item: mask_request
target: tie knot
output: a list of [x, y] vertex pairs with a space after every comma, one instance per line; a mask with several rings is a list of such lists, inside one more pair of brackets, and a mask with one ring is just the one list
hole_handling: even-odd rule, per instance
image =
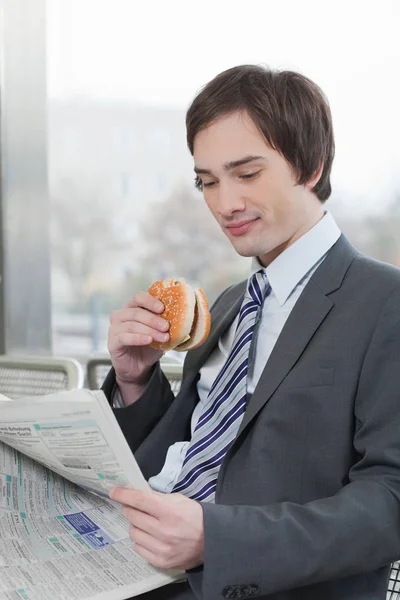
[[264, 269], [261, 269], [252, 275], [250, 279], [249, 279], [247, 291], [249, 296], [260, 306], [262, 305], [270, 286]]

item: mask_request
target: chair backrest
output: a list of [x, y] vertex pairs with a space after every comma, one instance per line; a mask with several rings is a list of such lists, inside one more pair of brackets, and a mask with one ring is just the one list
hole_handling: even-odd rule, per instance
[[[101, 387], [112, 365], [110, 357], [96, 357], [94, 358], [90, 358], [87, 363], [87, 380], [89, 388], [93, 390]], [[178, 393], [180, 388], [182, 375], [182, 366], [178, 361], [171, 357], [164, 356], [160, 361], [160, 365], [171, 385], [171, 389], [175, 395]]]
[[164, 362], [164, 360], [160, 360], [160, 365], [171, 386], [171, 389], [175, 396], [177, 395], [179, 391], [181, 386], [183, 366], [182, 364], [175, 364], [172, 362]]
[[84, 371], [81, 365], [77, 360], [70, 358], [5, 355], [0, 355], [0, 393], [12, 399], [28, 396], [40, 396], [56, 392], [82, 388], [84, 381]]
[[89, 389], [94, 390], [100, 389], [106, 377], [112, 366], [111, 359], [108, 357], [95, 357], [88, 360], [86, 366], [86, 370], [87, 382]]
[[396, 561], [398, 562], [393, 563], [391, 567], [387, 596], [387, 600], [400, 600], [400, 561]]

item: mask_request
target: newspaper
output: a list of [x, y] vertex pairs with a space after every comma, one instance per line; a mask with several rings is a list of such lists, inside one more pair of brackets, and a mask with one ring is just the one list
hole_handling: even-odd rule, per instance
[[129, 536], [129, 523], [121, 513], [121, 506], [108, 498], [108, 491], [116, 486], [150, 491], [103, 393], [99, 391], [81, 390], [7, 402], [5, 396], [0, 396], [0, 600], [124, 600], [180, 579], [183, 572], [156, 569], [138, 555]]

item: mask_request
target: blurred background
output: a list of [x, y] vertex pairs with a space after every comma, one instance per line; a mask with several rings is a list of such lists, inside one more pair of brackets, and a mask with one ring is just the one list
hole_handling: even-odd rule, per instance
[[400, 0], [325, 0], [254, 0], [250, 4], [228, 0], [154, 0], [148, 3], [125, 0], [0, 0], [1, 64], [1, 170], [2, 352], [38, 352], [81, 357], [105, 352], [109, 314], [158, 277], [181, 276], [204, 288], [211, 302], [228, 284], [247, 277], [249, 263], [235, 254], [207, 212], [200, 193], [195, 190], [192, 160], [185, 141], [185, 110], [200, 87], [221, 71], [238, 64], [253, 63], [297, 70], [316, 81], [326, 93], [332, 109], [337, 146], [332, 178], [333, 194], [327, 205], [354, 246], [371, 256], [400, 266]]

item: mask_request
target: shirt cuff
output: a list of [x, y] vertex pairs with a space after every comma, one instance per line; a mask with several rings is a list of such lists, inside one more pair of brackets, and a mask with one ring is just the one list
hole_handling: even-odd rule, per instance
[[111, 398], [111, 406], [114, 408], [124, 408], [125, 404], [121, 393], [118, 385], [115, 383], [112, 393]]

